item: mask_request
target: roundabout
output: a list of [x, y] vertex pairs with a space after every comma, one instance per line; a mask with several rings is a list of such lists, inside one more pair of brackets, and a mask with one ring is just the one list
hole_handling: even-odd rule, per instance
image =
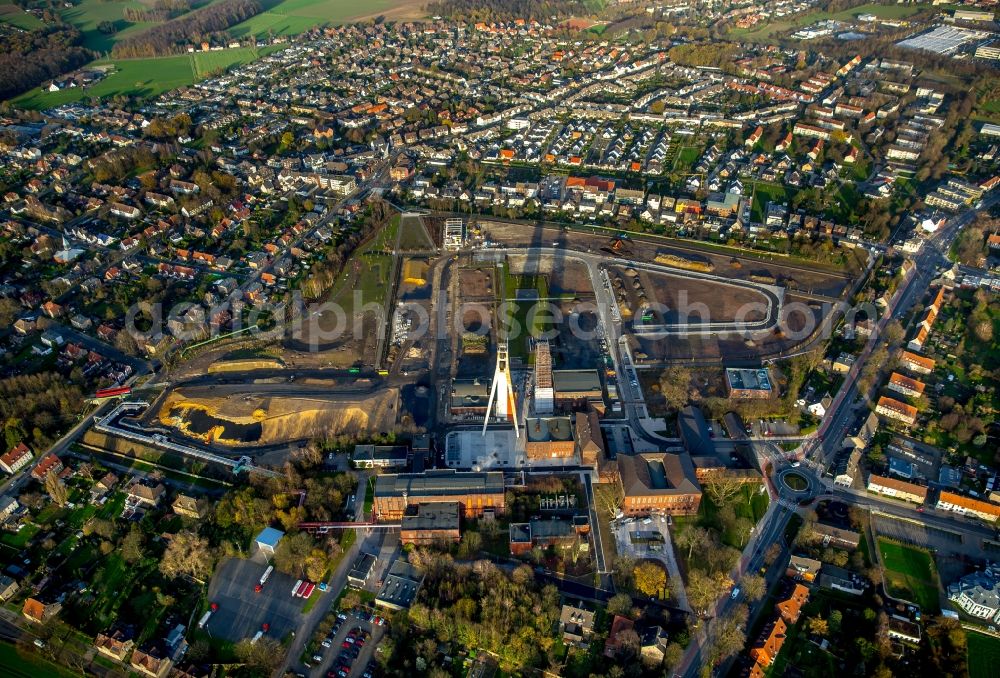
[[778, 488], [782, 495], [789, 499], [799, 502], [811, 499], [819, 488], [815, 477], [811, 474], [790, 466], [780, 470], [777, 474]]

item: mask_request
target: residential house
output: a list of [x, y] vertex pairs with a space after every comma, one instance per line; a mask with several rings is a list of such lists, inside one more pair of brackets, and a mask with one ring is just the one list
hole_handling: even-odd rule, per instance
[[12, 474], [16, 473], [29, 464], [33, 457], [30, 449], [22, 442], [21, 442], [0, 457], [0, 468], [8, 473]]
[[919, 504], [923, 504], [926, 500], [927, 494], [927, 488], [891, 477], [887, 477], [871, 474], [868, 479], [867, 490], [876, 493]]
[[61, 607], [61, 603], [44, 603], [33, 597], [29, 597], [24, 603], [22, 609], [22, 615], [27, 619], [33, 622], [42, 623], [47, 621], [59, 613]]
[[121, 629], [117, 629], [109, 635], [102, 633], [97, 634], [94, 644], [95, 649], [100, 653], [120, 662], [126, 662], [135, 645], [130, 633]]
[[964, 496], [953, 492], [941, 491], [936, 507], [938, 509], [952, 512], [963, 515], [976, 517], [988, 522], [996, 522], [1000, 515], [1000, 505]]
[[822, 565], [821, 561], [803, 556], [793, 555], [790, 558], [787, 573], [788, 576], [801, 579], [807, 582], [813, 582], [819, 574]]
[[617, 656], [622, 647], [622, 634], [627, 631], [634, 631], [634, 622], [629, 618], [619, 615], [615, 615], [604, 648], [604, 655], [609, 658], [613, 658]]
[[1000, 574], [990, 568], [969, 574], [948, 586], [948, 599], [954, 603], [969, 615], [989, 622], [1000, 621]]
[[172, 504], [172, 509], [175, 514], [190, 518], [199, 519], [205, 515], [206, 509], [206, 502], [202, 499], [198, 499], [183, 494], [179, 494]]
[[0, 602], [5, 602], [11, 599], [18, 591], [20, 587], [16, 580], [5, 574], [0, 574]]
[[809, 589], [802, 584], [796, 583], [791, 592], [784, 600], [779, 601], [776, 605], [776, 610], [779, 615], [787, 624], [794, 625], [798, 620], [801, 612], [801, 608], [808, 602], [809, 596]]
[[129, 665], [141, 674], [153, 678], [165, 678], [168, 674], [172, 666], [172, 662], [162, 650], [156, 649], [145, 651], [138, 649], [134, 649]]
[[56, 456], [50, 453], [41, 459], [31, 471], [31, 476], [42, 483], [50, 470], [57, 475], [65, 468], [62, 461]]
[[581, 646], [585, 645], [593, 634], [595, 612], [571, 605], [563, 605], [560, 617], [560, 630], [565, 644]]
[[159, 505], [166, 491], [162, 483], [157, 483], [154, 485], [147, 482], [137, 481], [128, 487], [128, 492], [127, 503], [135, 505], [143, 505], [151, 507], [155, 507]]
[[916, 420], [918, 412], [916, 408], [904, 402], [885, 396], [881, 396], [878, 401], [876, 407], [875, 412], [884, 417], [898, 421], [910, 426], [914, 424]]
[[781, 617], [776, 617], [765, 626], [750, 652], [750, 656], [754, 659], [756, 663], [765, 668], [771, 665], [783, 646], [787, 633], [787, 625]]

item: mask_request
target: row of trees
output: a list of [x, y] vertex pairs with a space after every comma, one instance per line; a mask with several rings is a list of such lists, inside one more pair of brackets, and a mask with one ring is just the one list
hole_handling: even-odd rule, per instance
[[33, 31], [8, 33], [4, 35], [3, 48], [0, 52], [0, 100], [11, 98], [43, 83], [82, 66], [93, 58], [93, 53], [81, 45], [82, 34], [75, 28], [66, 24], [56, 23]]
[[563, 17], [585, 15], [590, 13], [587, 2], [583, 0], [440, 0], [427, 5], [428, 14], [478, 21], [504, 21], [518, 18], [531, 19], [547, 22], [553, 17]]
[[117, 58], [149, 57], [168, 54], [178, 51], [179, 45], [202, 41], [215, 33], [226, 30], [231, 26], [251, 18], [263, 10], [259, 0], [224, 0], [167, 22], [154, 26], [138, 35], [116, 42], [111, 54]]

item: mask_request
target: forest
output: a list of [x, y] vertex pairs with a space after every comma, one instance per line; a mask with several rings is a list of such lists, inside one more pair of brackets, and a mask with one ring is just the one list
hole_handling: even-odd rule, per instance
[[10, 32], [3, 36], [4, 49], [0, 51], [0, 100], [8, 99], [81, 66], [93, 59], [93, 53], [81, 45], [82, 33], [68, 24], [53, 24], [30, 32]]
[[22, 375], [0, 380], [0, 413], [6, 450], [22, 442], [38, 449], [46, 448], [70, 424], [76, 421], [77, 415], [83, 410], [83, 393], [81, 387], [73, 384], [57, 373], [48, 372], [34, 375]]
[[123, 18], [131, 23], [142, 22], [168, 21], [190, 11], [191, 5], [188, 0], [156, 0], [152, 7], [146, 8], [124, 7], [123, 12]]
[[217, 33], [254, 16], [263, 10], [259, 0], [223, 0], [205, 8], [185, 14], [168, 22], [156, 25], [141, 33], [116, 43], [111, 54], [116, 58], [127, 58], [159, 56], [179, 52], [182, 45], [202, 41]]

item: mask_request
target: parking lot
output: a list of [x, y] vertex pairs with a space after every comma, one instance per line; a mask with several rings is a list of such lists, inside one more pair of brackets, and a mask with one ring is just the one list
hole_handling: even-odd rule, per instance
[[338, 618], [338, 625], [334, 627], [337, 631], [328, 643], [330, 647], [319, 647], [314, 657], [320, 657], [312, 668], [310, 674], [313, 678], [322, 678], [331, 674], [343, 678], [341, 671], [346, 667], [346, 675], [353, 678], [359, 678], [367, 672], [369, 663], [374, 659], [376, 647], [384, 635], [385, 627], [369, 621], [366, 613], [357, 614], [349, 611], [341, 614], [345, 619]]
[[[291, 591], [296, 579], [274, 570], [259, 594], [253, 590], [268, 565], [261, 554], [249, 560], [231, 558], [220, 566], [209, 587], [209, 600], [220, 607], [205, 627], [214, 636], [236, 641], [254, 636], [264, 623], [271, 625], [267, 634], [279, 640], [298, 627], [305, 599], [291, 597]], [[319, 595], [318, 589], [313, 595]]]
[[[670, 522], [666, 516], [657, 516], [645, 519], [635, 519], [625, 518], [612, 521], [612, 527], [618, 552], [638, 560], [647, 559], [658, 561], [664, 565], [671, 581], [678, 583], [682, 582], [679, 568], [674, 553], [669, 526]], [[691, 610], [683, 585], [676, 585], [673, 593], [678, 606], [683, 609]]]

